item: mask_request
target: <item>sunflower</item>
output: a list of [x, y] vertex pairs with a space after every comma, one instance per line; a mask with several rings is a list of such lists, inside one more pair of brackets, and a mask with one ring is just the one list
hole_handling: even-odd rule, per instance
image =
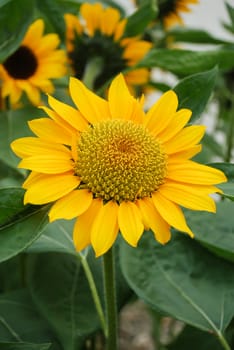
[[171, 90], [167, 92], [144, 114], [143, 107], [143, 99], [135, 99], [130, 93], [121, 73], [111, 83], [108, 94], [108, 101], [91, 92], [81, 81], [71, 77], [69, 87], [71, 96], [77, 109], [49, 96], [48, 101], [50, 108], [42, 107], [50, 118], [43, 118], [30, 121], [28, 125], [37, 137], [26, 137], [14, 141], [11, 146], [14, 152], [22, 159], [18, 167], [32, 170], [22, 187], [26, 189], [24, 203], [41, 204], [54, 202], [49, 212], [49, 221], [77, 218], [73, 233], [75, 246], [79, 252], [91, 243], [98, 257], [103, 254], [114, 244], [119, 231], [130, 246], [136, 247], [144, 229], [151, 229], [157, 241], [163, 244], [170, 240], [171, 235], [170, 230], [171, 226], [192, 236], [192, 231], [188, 226], [180, 206], [195, 210], [203, 210], [215, 212], [215, 203], [209, 194], [220, 191], [213, 185], [227, 180], [221, 171], [195, 162], [189, 159], [201, 150], [200, 140], [204, 133], [204, 126], [186, 126], [191, 116], [191, 110], [181, 109], [177, 111], [178, 103], [177, 95]]
[[11, 105], [16, 104], [20, 99], [24, 91], [33, 105], [38, 105], [40, 102], [40, 90], [46, 93], [53, 93], [54, 87], [50, 79], [62, 77], [66, 73], [66, 69], [65, 65], [66, 61], [66, 55], [64, 51], [56, 49], [60, 42], [57, 34], [49, 34], [43, 35], [44, 29], [44, 23], [42, 19], [38, 19], [30, 26], [19, 48], [6, 59], [0, 66], [0, 80], [2, 80], [2, 99], [9, 96]]
[[160, 19], [163, 23], [166, 28], [173, 26], [178, 24], [183, 25], [183, 20], [181, 17], [181, 12], [190, 12], [191, 10], [188, 5], [194, 4], [198, 4], [200, 0], [159, 0], [159, 5], [158, 3], [159, 9], [159, 17]]
[[[98, 89], [112, 78], [127, 68], [131, 68], [141, 60], [151, 48], [152, 44], [137, 37], [125, 37], [125, 30], [128, 19], [122, 19], [118, 10], [110, 7], [105, 8], [99, 3], [91, 4], [85, 3], [80, 6], [80, 20], [77, 16], [70, 14], [65, 14], [65, 20], [67, 28], [67, 48], [73, 75], [82, 80], [89, 66], [90, 59], [99, 58], [102, 62], [97, 66], [95, 62], [95, 70], [94, 88]], [[131, 86], [137, 86], [146, 83], [149, 78], [149, 70], [144, 68], [132, 70], [125, 75], [127, 83]]]

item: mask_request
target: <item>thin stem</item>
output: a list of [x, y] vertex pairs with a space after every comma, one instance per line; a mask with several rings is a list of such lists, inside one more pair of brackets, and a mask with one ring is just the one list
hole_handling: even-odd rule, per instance
[[225, 160], [226, 162], [230, 162], [232, 153], [232, 150], [234, 142], [234, 100], [232, 97], [231, 103], [231, 107], [229, 111], [229, 115], [230, 121], [229, 126], [229, 130], [227, 138], [227, 150]]
[[90, 59], [86, 65], [86, 66], [82, 79], [83, 82], [89, 89], [94, 90], [94, 86], [95, 80], [100, 73], [102, 69], [103, 65], [103, 61], [101, 57], [94, 57]]
[[106, 350], [117, 350], [117, 317], [116, 294], [115, 276], [114, 257], [113, 246], [108, 252], [104, 254], [103, 259], [104, 284], [105, 295], [106, 309], [106, 315], [108, 331], [107, 336], [107, 341]]
[[218, 339], [219, 341], [223, 348], [223, 349], [227, 350], [231, 350], [231, 348], [227, 341], [226, 340], [223, 336], [221, 332], [219, 332], [217, 333]]
[[103, 309], [101, 303], [100, 299], [93, 276], [86, 258], [82, 253], [77, 253], [78, 256], [80, 260], [86, 275], [89, 285], [93, 299], [100, 321], [105, 337], [107, 336], [107, 327]]

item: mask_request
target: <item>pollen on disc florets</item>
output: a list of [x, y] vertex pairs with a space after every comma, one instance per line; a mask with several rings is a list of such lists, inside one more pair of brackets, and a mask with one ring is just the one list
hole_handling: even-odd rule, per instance
[[75, 173], [81, 178], [81, 186], [90, 190], [93, 194], [95, 198], [101, 198], [105, 201], [113, 200], [119, 203], [123, 201], [131, 201], [151, 195], [164, 181], [166, 173], [166, 156], [162, 149], [160, 142], [152, 135], [148, 131], [143, 125], [136, 124], [131, 121], [117, 119], [115, 120], [107, 120], [91, 126], [86, 131], [82, 133], [78, 145], [78, 159], [75, 165]]

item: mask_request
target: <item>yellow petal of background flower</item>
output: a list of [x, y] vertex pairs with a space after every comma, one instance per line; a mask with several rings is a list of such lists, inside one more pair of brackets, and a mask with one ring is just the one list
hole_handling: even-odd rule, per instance
[[43, 154], [31, 156], [28, 157], [23, 159], [18, 165], [19, 168], [27, 169], [47, 174], [57, 174], [66, 172], [74, 169], [74, 164], [72, 160], [71, 159], [71, 154], [68, 155], [62, 152], [60, 152], [52, 151], [50, 155], [47, 149], [47, 153], [43, 155]]
[[56, 123], [48, 118], [37, 118], [39, 119], [35, 119], [28, 122], [30, 128], [37, 136], [43, 138], [41, 139], [49, 140], [52, 142], [59, 143], [67, 145], [71, 145], [72, 138], [70, 133], [68, 131], [61, 127]]
[[45, 175], [41, 174], [40, 178], [35, 181], [29, 185], [24, 197], [24, 203], [39, 204], [43, 204], [51, 202], [56, 200], [62, 197], [78, 187], [80, 182], [79, 178], [68, 173], [68, 174], [49, 175]]
[[178, 106], [178, 99], [176, 94], [171, 90], [169, 90], [161, 96], [159, 100], [152, 106], [146, 114], [145, 123], [144, 123], [147, 127], [153, 134], [157, 135], [165, 129], [169, 124], [173, 118], [176, 112], [176, 110]]
[[153, 232], [156, 240], [162, 244], [163, 244], [167, 243], [170, 239], [171, 238], [170, 227], [166, 221], [160, 216], [152, 202], [150, 198], [143, 198], [145, 199], [138, 200], [136, 204], [140, 210], [143, 218], [143, 221], [147, 223], [147, 225]]
[[74, 78], [70, 78], [70, 93], [73, 100], [75, 104], [79, 110], [89, 123], [93, 124], [110, 118], [109, 110], [108, 106], [107, 101], [98, 96], [88, 89], [86, 87], [82, 82]]
[[98, 214], [94, 220], [93, 225], [91, 231], [91, 242], [94, 249], [97, 257], [103, 254], [108, 251], [113, 244], [116, 239], [118, 232], [117, 216], [118, 214], [118, 203], [110, 201], [101, 207]]
[[158, 191], [165, 197], [169, 200], [174, 202], [187, 208], [194, 210], [203, 210], [211, 212], [215, 212], [216, 208], [214, 200], [209, 196], [209, 192], [210, 194], [214, 188], [213, 186], [209, 186], [189, 185], [179, 183], [167, 182], [161, 186]]
[[75, 246], [78, 252], [79, 251], [80, 251], [87, 247], [91, 242], [91, 229], [95, 218], [102, 207], [103, 206], [102, 201], [101, 199], [94, 199], [88, 209], [84, 213], [80, 215], [76, 221], [73, 232], [73, 238]]
[[92, 202], [93, 198], [92, 193], [85, 189], [83, 190], [75, 190], [71, 192], [65, 196], [60, 199], [57, 200], [50, 210], [49, 215], [50, 222], [54, 221], [58, 219], [64, 219], [68, 220], [77, 217], [82, 214], [88, 209]]
[[200, 126], [194, 125], [196, 126], [191, 126], [187, 127], [182, 130], [171, 139], [167, 142], [165, 142], [163, 146], [167, 154], [171, 154], [185, 150], [198, 143], [204, 135], [205, 131], [205, 126]]
[[49, 104], [57, 114], [67, 122], [73, 127], [79, 131], [83, 131], [87, 128], [88, 124], [81, 114], [81, 113], [71, 106], [60, 101], [51, 96], [48, 97], [48, 102]]
[[144, 226], [142, 222], [142, 220], [141, 213], [138, 207], [132, 202], [128, 201], [129, 202], [122, 202], [119, 207], [118, 216], [118, 221], [120, 230], [124, 238], [131, 246], [136, 247], [139, 240], [144, 230]]
[[115, 31], [116, 26], [118, 23], [120, 19], [120, 15], [119, 11], [113, 8], [106, 8], [103, 12], [101, 18], [100, 29], [102, 33], [108, 36], [111, 36]]
[[184, 215], [182, 211], [179, 206], [167, 199], [158, 191], [152, 195], [152, 199], [156, 209], [162, 217], [168, 224], [177, 229], [183, 232], [184, 232], [188, 233], [192, 238], [194, 235], [193, 233], [187, 225]]
[[221, 183], [227, 181], [226, 177], [223, 172], [217, 169], [204, 165], [196, 163], [192, 161], [186, 161], [182, 163], [174, 163], [168, 164], [168, 169], [167, 178], [171, 179], [175, 181], [200, 185], [211, 185]]

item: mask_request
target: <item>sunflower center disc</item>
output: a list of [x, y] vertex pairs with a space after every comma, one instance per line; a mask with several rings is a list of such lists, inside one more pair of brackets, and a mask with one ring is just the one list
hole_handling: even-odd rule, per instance
[[109, 120], [101, 122], [89, 127], [87, 131], [83, 132], [78, 143], [78, 159], [75, 166], [75, 172], [81, 179], [81, 186], [90, 190], [97, 197], [101, 198], [105, 201], [113, 200], [117, 202], [126, 201], [131, 201], [151, 195], [164, 181], [166, 173], [166, 156], [158, 140], [152, 135], [147, 130], [143, 125], [134, 124], [133, 122], [120, 120]]
[[7, 58], [7, 59], [3, 64], [3, 65], [7, 71], [10, 76], [15, 79], [27, 79], [32, 76], [35, 72], [37, 68], [38, 65], [37, 60], [33, 53], [30, 49], [25, 46], [21, 46], [17, 51]]

